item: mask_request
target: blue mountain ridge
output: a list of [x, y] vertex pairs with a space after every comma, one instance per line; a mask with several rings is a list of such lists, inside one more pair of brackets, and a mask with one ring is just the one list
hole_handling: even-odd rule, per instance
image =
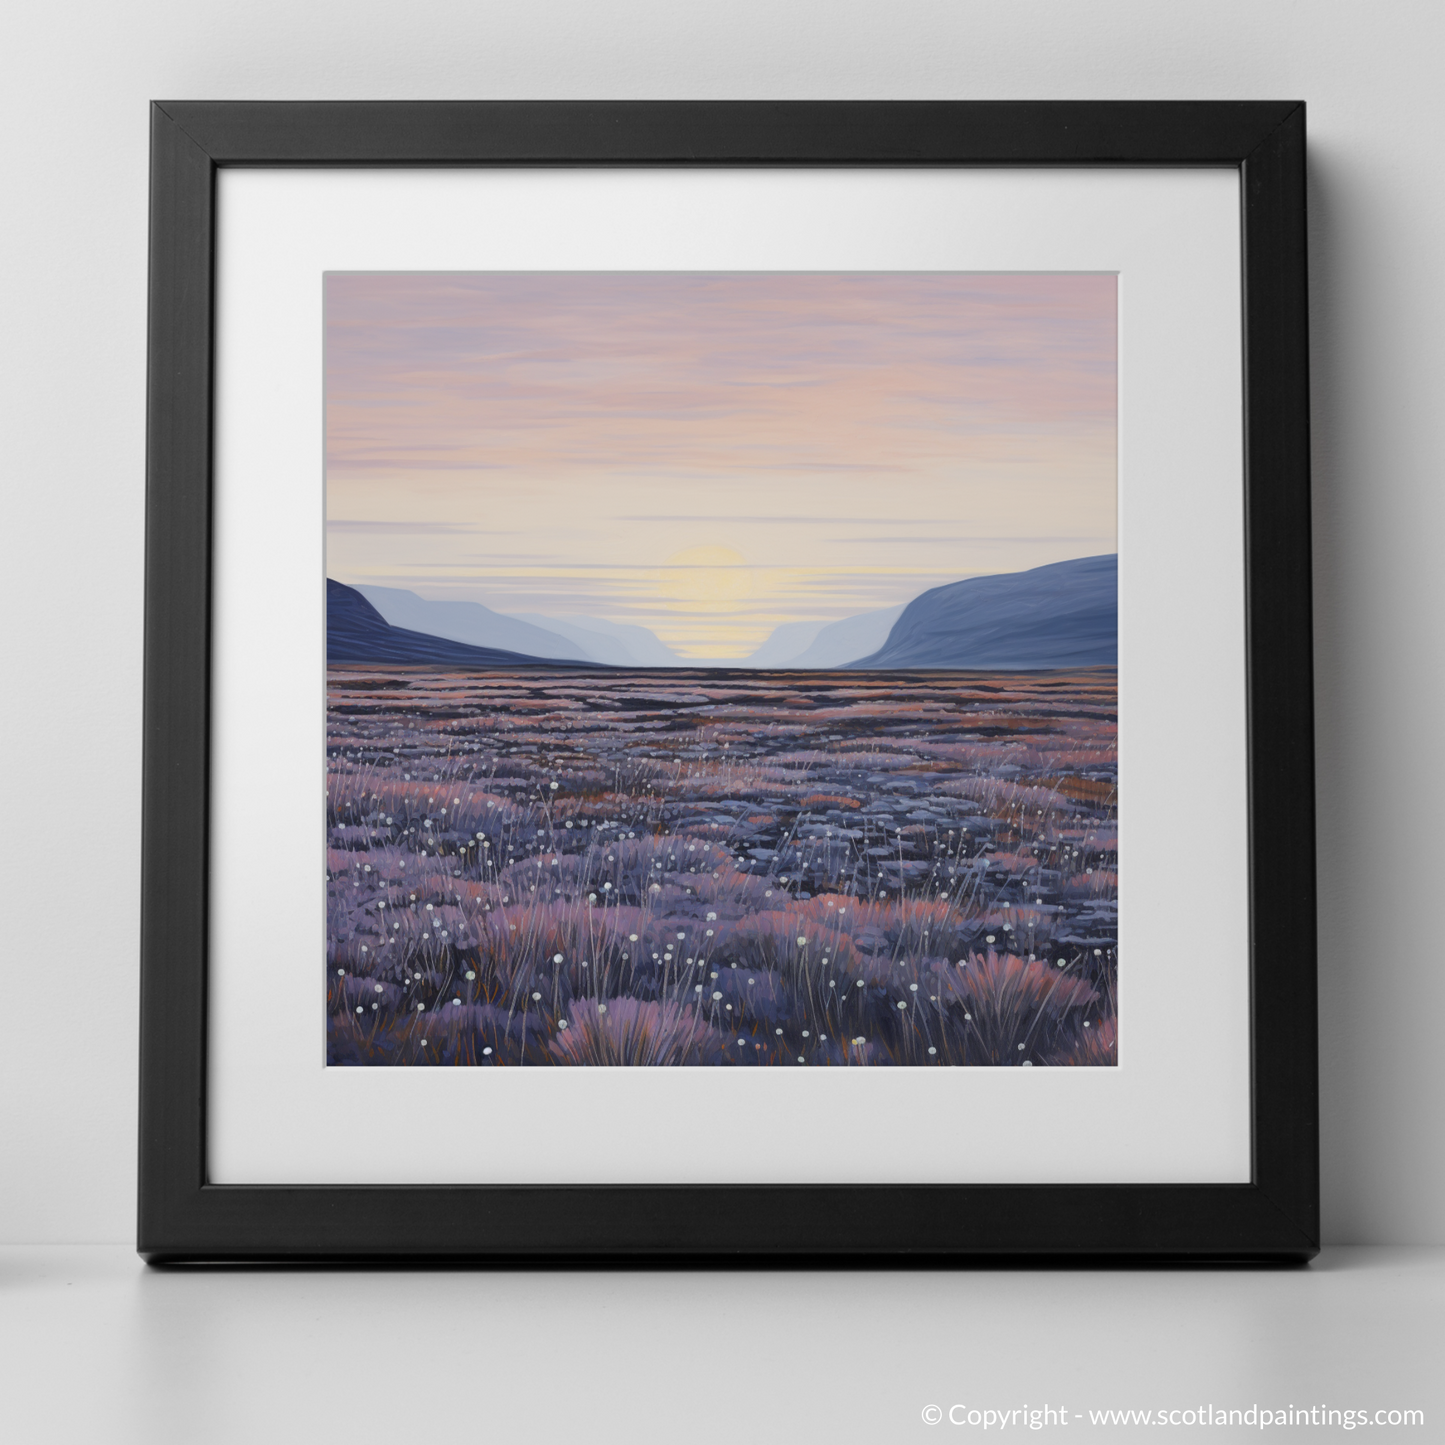
[[480, 647], [389, 625], [377, 610], [356, 590], [328, 577], [327, 582], [327, 664], [348, 663], [376, 664], [387, 663], [425, 666], [594, 668], [599, 665], [581, 661], [561, 661], [491, 648]]
[[353, 589], [362, 595], [391, 627], [443, 638], [475, 647], [513, 652], [538, 658], [589, 661], [604, 660], [575, 645], [562, 635], [497, 612], [470, 600], [427, 600], [408, 590], [381, 586], [358, 585]]
[[905, 607], [880, 650], [845, 665], [849, 669], [1042, 669], [1117, 665], [1117, 554], [1108, 554], [1046, 565], [1021, 572], [970, 578], [923, 592]]

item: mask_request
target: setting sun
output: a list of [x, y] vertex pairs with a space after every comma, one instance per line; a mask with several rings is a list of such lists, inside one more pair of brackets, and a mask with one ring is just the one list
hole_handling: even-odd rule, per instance
[[752, 595], [754, 591], [754, 576], [744, 557], [730, 547], [704, 544], [673, 553], [658, 574], [659, 590], [669, 608], [687, 611], [726, 612], [732, 610], [732, 605]]

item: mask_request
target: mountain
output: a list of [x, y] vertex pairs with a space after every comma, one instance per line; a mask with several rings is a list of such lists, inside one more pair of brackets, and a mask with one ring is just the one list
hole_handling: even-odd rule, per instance
[[[788, 623], [777, 626], [760, 648], [735, 665], [750, 668], [778, 668], [792, 665], [794, 659], [811, 645], [824, 624], [817, 621]], [[856, 656], [861, 649], [855, 649], [846, 656]]]
[[654, 667], [685, 667], [691, 664], [667, 647], [650, 629], [634, 624], [616, 624], [600, 618], [571, 615], [551, 617], [528, 613], [516, 615], [521, 619], [560, 634], [582, 648], [596, 661], [621, 666]]
[[1117, 664], [1117, 555], [1111, 554], [1056, 563], [1016, 573], [970, 578], [922, 593], [905, 608], [880, 649], [849, 664], [853, 669], [936, 668], [1053, 668]]
[[485, 648], [500, 649], [546, 659], [608, 661], [559, 633], [495, 611], [472, 601], [436, 601], [423, 599], [410, 590], [364, 585], [355, 588], [391, 626]]
[[[1113, 554], [1053, 564], [1023, 572], [971, 578], [922, 593], [906, 606], [866, 612], [826, 625], [816, 622], [782, 624], [753, 655], [737, 662], [713, 660], [712, 666], [785, 669], [1048, 668], [1117, 664], [1117, 557]], [[491, 667], [563, 665], [668, 668], [692, 666], [645, 627], [584, 616], [504, 615], [473, 602], [431, 602], [403, 589], [367, 586], [353, 589], [328, 578], [328, 661]]]
[[[394, 663], [427, 666], [498, 667], [510, 668], [553, 665], [553, 660], [492, 648], [483, 648], [432, 635], [391, 626], [360, 592], [328, 577], [327, 582], [327, 663]], [[593, 664], [582, 662], [570, 665], [590, 668]]]
[[731, 665], [752, 668], [789, 669], [831, 669], [845, 666], [852, 660], [881, 646], [886, 640], [893, 624], [904, 610], [904, 604], [861, 614], [828, 624], [818, 621], [780, 624], [753, 654]]
[[889, 636], [890, 630], [904, 610], [904, 604], [856, 615], [821, 628], [809, 646], [786, 664], [790, 667], [830, 669], [844, 667], [853, 659], [882, 646]]

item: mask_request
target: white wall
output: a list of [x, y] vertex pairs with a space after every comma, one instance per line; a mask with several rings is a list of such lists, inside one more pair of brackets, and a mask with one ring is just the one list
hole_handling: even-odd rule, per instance
[[1445, 1074], [1438, 1054], [1445, 978], [1433, 929], [1440, 905], [1433, 814], [1445, 801], [1438, 751], [1445, 598], [1435, 560], [1445, 507], [1445, 196], [1439, 156], [1445, 101], [1436, 63], [1445, 43], [1445, 11], [1431, 0], [1092, 0], [733, 1], [728, 5], [666, 0], [311, 0], [148, 0], [35, 0], [8, 10], [0, 44], [0, 372], [3, 635], [0, 753], [11, 775], [0, 796], [5, 1024], [0, 1045], [0, 1241], [124, 1241], [133, 1237], [147, 147], [149, 98], [924, 98], [1304, 98], [1310, 103], [1325, 1227], [1330, 1242], [1445, 1243]]

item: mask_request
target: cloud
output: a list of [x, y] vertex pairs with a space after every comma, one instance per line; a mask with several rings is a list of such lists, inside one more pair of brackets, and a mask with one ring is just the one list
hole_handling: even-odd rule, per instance
[[[349, 519], [327, 518], [327, 531], [345, 535], [401, 536], [428, 535], [471, 535], [490, 530], [478, 525], [443, 521], [412, 522], [383, 519], [369, 520]], [[518, 532], [505, 535], [520, 535]]]

